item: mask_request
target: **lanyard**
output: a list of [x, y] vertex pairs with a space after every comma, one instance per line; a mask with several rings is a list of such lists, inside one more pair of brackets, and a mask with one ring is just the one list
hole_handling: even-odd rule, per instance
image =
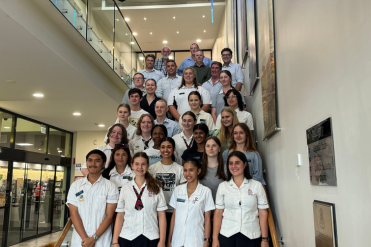
[[192, 138], [190, 143], [188, 146], [186, 139], [183, 137], [184, 142], [188, 150], [192, 145], [193, 141], [194, 140], [192, 136]]

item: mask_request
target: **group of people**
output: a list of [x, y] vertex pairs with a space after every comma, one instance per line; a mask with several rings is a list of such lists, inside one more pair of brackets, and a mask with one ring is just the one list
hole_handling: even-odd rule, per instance
[[[197, 79], [201, 73], [192, 68], [199, 65], [198, 60], [205, 61], [203, 56], [196, 57], [200, 52], [197, 44], [191, 44], [192, 56], [183, 62], [180, 77], [175, 61], [167, 59], [165, 67], [168, 76], [160, 78], [164, 73], [153, 68], [154, 64], [162, 64], [148, 54], [146, 58], [146, 65], [153, 69], [146, 73], [136, 73], [133, 78], [134, 86], [126, 93], [122, 104], [118, 106], [116, 123], [110, 127], [104, 140], [106, 144], [88, 152], [82, 171], [86, 178], [74, 182], [69, 190], [67, 202], [74, 227], [72, 246], [102, 246], [169, 247], [192, 246], [208, 247], [241, 246], [268, 247], [268, 204], [265, 192], [261, 158], [255, 147], [252, 133], [253, 127], [251, 114], [246, 111], [243, 98], [239, 90], [242, 80], [236, 75], [236, 71], [222, 70], [222, 63], [210, 62], [211, 77], [201, 85]], [[222, 50], [222, 58], [231, 58], [232, 52], [228, 47]], [[162, 53], [169, 54], [168, 47], [163, 47]], [[233, 70], [239, 66], [232, 65]], [[233, 80], [234, 74], [238, 79]]]

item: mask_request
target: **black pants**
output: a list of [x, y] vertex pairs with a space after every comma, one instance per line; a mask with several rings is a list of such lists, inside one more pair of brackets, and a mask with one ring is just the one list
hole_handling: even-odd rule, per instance
[[120, 246], [121, 247], [157, 247], [159, 240], [160, 239], [150, 240], [146, 237], [143, 235], [141, 235], [136, 238], [132, 240], [131, 241], [123, 238], [119, 237], [118, 242]]
[[247, 237], [241, 233], [238, 233], [233, 235], [228, 238], [220, 234], [219, 235], [219, 241], [220, 247], [260, 247], [261, 245], [261, 237], [256, 239], [251, 239]]

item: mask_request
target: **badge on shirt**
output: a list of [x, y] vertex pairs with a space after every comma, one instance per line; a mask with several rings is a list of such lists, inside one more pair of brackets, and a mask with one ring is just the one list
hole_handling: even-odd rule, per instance
[[178, 94], [180, 95], [184, 95], [186, 93], [183, 92], [181, 93]]
[[198, 201], [198, 197], [194, 197], [196, 198], [191, 202], [194, 204]]
[[139, 150], [140, 147], [139, 146], [135, 146], [135, 150]]
[[253, 195], [253, 194], [252, 190], [249, 189], [248, 191], [248, 195]]
[[200, 123], [202, 124], [206, 124], [206, 119], [200, 119]]
[[79, 200], [80, 202], [84, 201], [84, 197], [82, 193], [80, 196], [79, 194]]
[[181, 199], [179, 198], [178, 197], [177, 202], [183, 202], [184, 204], [185, 200], [186, 199]]
[[148, 197], [153, 197], [153, 192], [148, 191], [150, 192], [148, 192]]
[[85, 191], [82, 190], [75, 194], [76, 196], [77, 197], [83, 193]]
[[251, 159], [247, 159], [248, 162], [251, 162]]
[[130, 181], [129, 179], [132, 177], [129, 176], [123, 176], [123, 179], [128, 179]]

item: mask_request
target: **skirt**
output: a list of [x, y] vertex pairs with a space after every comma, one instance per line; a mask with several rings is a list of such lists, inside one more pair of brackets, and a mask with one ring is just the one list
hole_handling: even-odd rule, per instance
[[219, 235], [219, 243], [220, 247], [260, 247], [261, 245], [261, 237], [260, 237], [256, 239], [251, 239], [239, 232], [239, 233], [233, 235], [229, 237], [226, 237], [220, 234]]
[[143, 235], [141, 235], [136, 238], [132, 240], [131, 241], [123, 238], [119, 237], [118, 242], [120, 247], [157, 247], [159, 240], [160, 239], [150, 240], [146, 237]]

